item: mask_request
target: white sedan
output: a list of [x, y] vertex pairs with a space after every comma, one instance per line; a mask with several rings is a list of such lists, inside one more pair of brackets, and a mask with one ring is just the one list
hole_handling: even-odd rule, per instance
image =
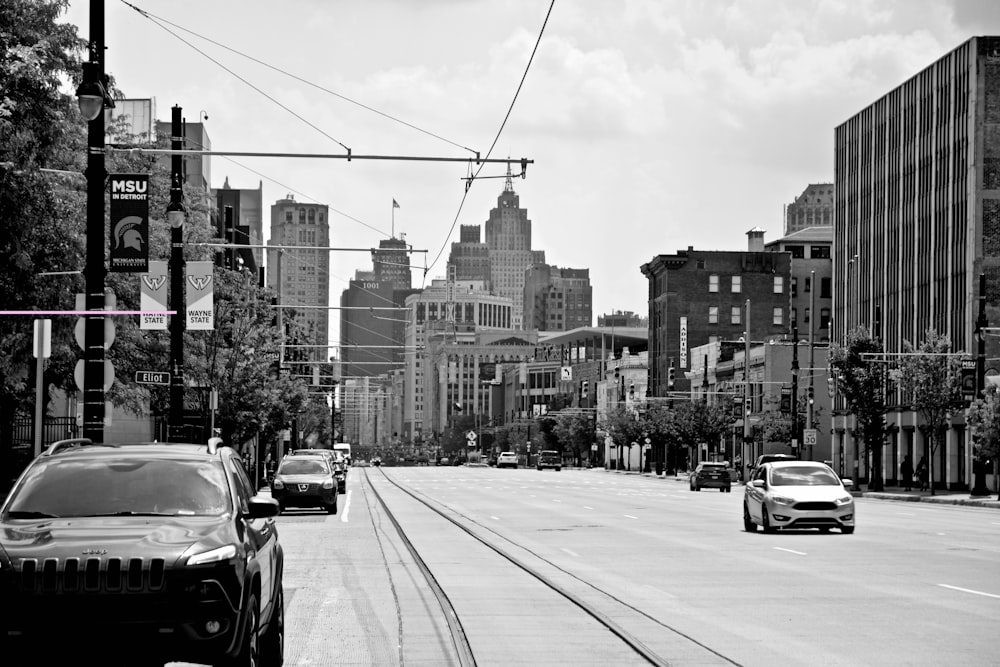
[[518, 456], [513, 452], [501, 452], [498, 456], [496, 466], [498, 468], [511, 467], [516, 469], [518, 466]]
[[835, 527], [846, 535], [855, 531], [855, 505], [853, 497], [837, 474], [826, 464], [809, 461], [783, 461], [764, 464], [754, 471], [752, 478], [746, 486], [743, 507], [744, 530], [755, 533], [758, 524], [768, 533], [781, 528], [817, 528], [824, 533]]

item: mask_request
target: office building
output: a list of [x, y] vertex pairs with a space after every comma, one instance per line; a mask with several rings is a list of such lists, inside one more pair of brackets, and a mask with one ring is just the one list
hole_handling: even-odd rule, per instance
[[544, 331], [562, 331], [591, 326], [592, 320], [592, 288], [590, 282], [589, 269], [578, 269], [560, 268], [545, 264], [534, 264], [525, 272], [523, 301], [524, 315], [523, 328]]
[[791, 255], [790, 310], [791, 322], [797, 322], [799, 335], [814, 342], [826, 343], [830, 341], [830, 329], [832, 318], [832, 265], [831, 250], [834, 232], [833, 225], [801, 229], [765, 245], [766, 250], [774, 252], [787, 252]]
[[810, 184], [803, 193], [796, 197], [794, 201], [785, 206], [785, 228], [784, 233], [788, 235], [801, 230], [814, 227], [832, 227], [834, 219], [834, 184], [830, 183]]
[[460, 230], [460, 241], [452, 243], [449, 259], [449, 265], [454, 266], [456, 271], [456, 279], [460, 281], [478, 281], [482, 283], [489, 289], [491, 276], [489, 248], [481, 240], [481, 225], [461, 225]]
[[[263, 267], [263, 249], [251, 247], [263, 245], [263, 223], [262, 182], [258, 181], [258, 187], [254, 189], [231, 189], [227, 176], [222, 188], [211, 189], [215, 204], [212, 216], [219, 236], [227, 242], [249, 247], [235, 249], [227, 249], [220, 255], [224, 266], [231, 269], [245, 269], [256, 276]], [[231, 216], [231, 225], [227, 221], [227, 215]]]

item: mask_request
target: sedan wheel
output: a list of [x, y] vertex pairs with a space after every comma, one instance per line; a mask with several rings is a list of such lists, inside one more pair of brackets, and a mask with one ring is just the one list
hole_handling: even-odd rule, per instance
[[743, 524], [745, 532], [756, 532], [758, 526], [755, 524], [750, 516], [747, 506], [744, 503], [743, 514]]

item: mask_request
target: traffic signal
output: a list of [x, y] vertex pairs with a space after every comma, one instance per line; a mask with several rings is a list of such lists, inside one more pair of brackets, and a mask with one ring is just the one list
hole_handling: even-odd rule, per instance
[[620, 378], [620, 368], [619, 366], [615, 366], [614, 371], [614, 375], [616, 383]]
[[746, 415], [750, 415], [752, 411], [752, 400], [749, 396], [745, 400], [745, 409]]
[[807, 398], [808, 402], [810, 405], [814, 404], [814, 390], [812, 386], [807, 387]]
[[587, 399], [589, 392], [589, 381], [585, 380], [582, 382], [581, 397], [583, 399]]
[[668, 389], [673, 390], [675, 382], [675, 369], [672, 365], [668, 368], [668, 372], [667, 379]]
[[828, 394], [830, 398], [834, 398], [836, 393], [836, 389], [835, 378], [831, 377], [827, 379], [828, 390]]

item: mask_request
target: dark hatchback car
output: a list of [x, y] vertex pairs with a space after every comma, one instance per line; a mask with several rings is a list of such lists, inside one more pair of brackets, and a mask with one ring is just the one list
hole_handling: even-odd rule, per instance
[[284, 639], [283, 554], [273, 517], [279, 509], [272, 499], [257, 495], [238, 455], [215, 437], [207, 444], [101, 444], [82, 439], [57, 442], [25, 468], [0, 510], [0, 656], [32, 656], [48, 664], [163, 664], [169, 660], [221, 665], [281, 665]]
[[271, 493], [283, 513], [288, 507], [307, 508], [320, 507], [330, 514], [336, 514], [338, 507], [338, 485], [333, 464], [324, 456], [306, 455], [296, 455], [283, 457], [271, 483]]
[[731, 479], [728, 464], [724, 462], [701, 462], [690, 475], [689, 480], [690, 491], [699, 491], [703, 488], [718, 488], [724, 492], [731, 492]]

